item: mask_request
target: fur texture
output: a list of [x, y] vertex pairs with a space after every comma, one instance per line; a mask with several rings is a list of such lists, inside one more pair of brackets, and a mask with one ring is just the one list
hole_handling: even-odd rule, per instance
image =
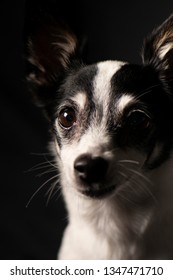
[[62, 191], [69, 215], [69, 222], [64, 234], [60, 251], [58, 255], [58, 259], [173, 259], [173, 174], [172, 170], [173, 164], [172, 154], [173, 142], [173, 131], [172, 127], [173, 113], [173, 90], [172, 86], [173, 64], [173, 15], [145, 40], [142, 56], [144, 62], [140, 65], [136, 65], [118, 61], [106, 61], [97, 63], [93, 65], [84, 65], [77, 56], [77, 40], [74, 34], [65, 26], [52, 21], [43, 22], [29, 38], [28, 61], [30, 65], [28, 72], [28, 81], [38, 103], [42, 106], [51, 125], [55, 143], [54, 152], [59, 168]]

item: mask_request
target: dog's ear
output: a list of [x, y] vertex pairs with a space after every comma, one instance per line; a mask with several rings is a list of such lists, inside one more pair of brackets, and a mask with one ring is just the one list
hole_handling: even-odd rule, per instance
[[146, 65], [152, 65], [156, 70], [160, 72], [162, 77], [166, 78], [169, 81], [173, 79], [173, 13], [163, 24], [153, 31], [151, 35], [145, 40], [143, 49], [142, 53], [143, 63]]
[[35, 100], [36, 100], [38, 105], [43, 106], [47, 104], [53, 99], [51, 95], [55, 94], [57, 87], [58, 83], [69, 66], [75, 54], [77, 46], [77, 41], [76, 37], [66, 25], [58, 22], [51, 18], [45, 18], [39, 21], [35, 25], [31, 33], [28, 37], [27, 44], [27, 81], [29, 82], [29, 86], [34, 93]]

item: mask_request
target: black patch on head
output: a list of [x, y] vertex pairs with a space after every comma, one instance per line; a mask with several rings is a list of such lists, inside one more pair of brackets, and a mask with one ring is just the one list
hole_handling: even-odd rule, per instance
[[97, 68], [95, 65], [87, 66], [82, 66], [81, 64], [77, 64], [75, 63], [62, 79], [61, 82], [57, 83], [57, 86], [55, 90], [54, 88], [54, 94], [50, 104], [45, 108], [47, 113], [49, 117], [52, 121], [57, 117], [57, 110], [60, 105], [61, 104], [65, 103], [66, 100], [70, 100], [70, 98], [74, 97], [77, 93], [81, 92], [85, 92], [90, 102], [92, 99], [93, 85], [93, 81], [95, 76], [97, 72]]
[[[152, 66], [142, 66], [130, 64], [123, 66], [120, 70], [116, 72], [111, 81], [112, 93], [111, 99], [114, 100], [114, 106], [111, 102], [110, 109], [110, 119], [113, 119], [113, 109], [118, 99], [124, 94], [132, 94], [136, 101], [135, 105], [130, 106], [125, 109], [123, 115], [127, 115], [130, 110], [139, 109], [146, 111], [151, 116], [152, 124], [152, 128], [142, 132], [136, 130], [136, 134], [132, 131], [128, 132], [127, 125], [124, 124], [122, 119], [118, 120], [118, 115], [114, 124], [115, 130], [115, 137], [116, 143], [119, 147], [124, 148], [131, 146], [148, 153], [148, 168], [154, 168], [160, 164], [169, 157], [172, 148], [173, 132], [172, 128], [173, 112], [173, 98], [166, 92], [157, 72], [156, 72]], [[156, 143], [162, 143], [162, 148], [159, 155], [151, 161], [149, 160]], [[111, 122], [111, 131], [114, 125]]]
[[81, 92], [85, 92], [90, 100], [92, 99], [93, 87], [93, 80], [97, 73], [97, 67], [96, 65], [92, 65], [90, 66], [84, 66], [79, 69], [77, 70], [79, 71], [69, 73], [69, 74], [65, 81], [61, 90], [63, 90], [63, 97], [64, 99], [72, 97], [78, 93]]
[[123, 93], [131, 93], [135, 96], [137, 97], [150, 88], [154, 86], [159, 86], [160, 84], [157, 74], [152, 67], [148, 66], [145, 67], [141, 65], [130, 64], [126, 64], [120, 68], [114, 75], [111, 80], [112, 92], [114, 95], [116, 92], [116, 96], [118, 97]]
[[[52, 101], [46, 108], [48, 114], [53, 126], [55, 127], [55, 121], [57, 120], [59, 111], [62, 106], [66, 107], [70, 107], [74, 109], [76, 113], [78, 121], [78, 125], [73, 127], [68, 130], [62, 129], [62, 137], [68, 139], [74, 138], [75, 136], [79, 137], [89, 124], [89, 117], [91, 113], [94, 109], [94, 105], [92, 100], [93, 90], [93, 82], [95, 77], [97, 73], [97, 65], [85, 66], [82, 67], [80, 64], [80, 67], [71, 69], [66, 77], [62, 82], [60, 88], [56, 92], [55, 98]], [[80, 112], [80, 109], [77, 104], [74, 104], [74, 101], [71, 100], [74, 96], [80, 92], [84, 92], [87, 97], [87, 102], [85, 110], [82, 112]], [[64, 141], [58, 136], [58, 141], [61, 146], [61, 140]]]

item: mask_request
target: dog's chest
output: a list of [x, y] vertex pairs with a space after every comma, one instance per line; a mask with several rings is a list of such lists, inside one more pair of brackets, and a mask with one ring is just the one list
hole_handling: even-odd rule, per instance
[[148, 220], [144, 219], [142, 225], [140, 217], [122, 217], [122, 215], [111, 203], [103, 202], [95, 201], [95, 206], [89, 202], [85, 203], [80, 199], [76, 201], [76, 206], [70, 205], [69, 211], [71, 212], [69, 224], [65, 232], [62, 245], [59, 256], [60, 259], [133, 259], [137, 259], [142, 250], [139, 236], [141, 231], [144, 231], [146, 226], [147, 226]]

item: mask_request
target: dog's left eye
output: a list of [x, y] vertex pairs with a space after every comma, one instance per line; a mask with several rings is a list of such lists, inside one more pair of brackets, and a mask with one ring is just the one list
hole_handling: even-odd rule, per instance
[[59, 122], [62, 127], [66, 129], [67, 129], [71, 128], [76, 121], [76, 114], [74, 110], [75, 109], [69, 108], [65, 108], [61, 110], [59, 114]]
[[151, 123], [151, 118], [144, 112], [140, 110], [135, 110], [131, 112], [127, 118], [127, 125], [133, 129], [145, 129], [150, 127]]

